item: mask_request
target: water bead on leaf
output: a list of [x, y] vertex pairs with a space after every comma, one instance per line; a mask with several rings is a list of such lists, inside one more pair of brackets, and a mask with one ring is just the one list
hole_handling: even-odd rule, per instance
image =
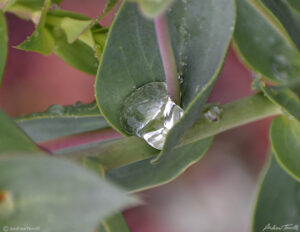
[[183, 110], [178, 106], [168, 97], [166, 85], [164, 82], [151, 82], [135, 90], [124, 100], [120, 118], [121, 125], [126, 132], [131, 135], [136, 135], [144, 139], [148, 144], [157, 149], [162, 150], [167, 134], [170, 130], [183, 115]]
[[212, 103], [203, 108], [205, 118], [209, 121], [212, 122], [217, 122], [221, 119], [223, 110], [220, 106], [220, 104], [216, 103]]

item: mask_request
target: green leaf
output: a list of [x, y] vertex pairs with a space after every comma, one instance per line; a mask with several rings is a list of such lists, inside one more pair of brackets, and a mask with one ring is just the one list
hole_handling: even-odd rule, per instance
[[144, 15], [151, 18], [154, 18], [160, 14], [161, 14], [171, 5], [174, 0], [158, 0], [160, 1], [154, 0], [132, 0], [130, 1], [135, 1], [138, 3], [141, 10]]
[[157, 43], [155, 37], [154, 26], [152, 22], [145, 19], [137, 12], [136, 4], [130, 3], [124, 3], [116, 16], [110, 29], [108, 41], [107, 41], [97, 77], [96, 84], [96, 97], [102, 112], [105, 117], [111, 124], [115, 128], [125, 135], [125, 132], [122, 128], [120, 122], [120, 112], [124, 99], [135, 89], [149, 82], [156, 81], [164, 81], [164, 72], [161, 61]]
[[[54, 27], [60, 27], [65, 32], [67, 39], [68, 43], [72, 43], [82, 35], [85, 31], [89, 31], [89, 27], [92, 23], [92, 19], [88, 17], [71, 11], [67, 11], [58, 9], [50, 11], [47, 15], [46, 24], [51, 26]], [[89, 41], [88, 46], [90, 43]]]
[[273, 149], [276, 156], [279, 162], [289, 174], [298, 180], [300, 180], [300, 169], [299, 165], [300, 159], [300, 122], [288, 118], [283, 116], [275, 118], [272, 123], [270, 130], [270, 137]]
[[97, 24], [91, 28], [91, 32], [94, 40], [94, 49], [99, 60], [101, 59], [105, 44], [107, 39], [108, 29], [109, 28], [105, 28], [101, 27]]
[[112, 10], [119, 1], [120, 0], [107, 0], [107, 2], [103, 11], [103, 15], [105, 15]]
[[287, 87], [281, 86], [275, 86], [269, 87], [262, 85], [261, 88], [265, 96], [275, 104], [279, 105], [284, 112], [285, 112], [292, 117], [300, 121], [300, 102], [299, 98], [292, 90]]
[[130, 232], [130, 231], [124, 218], [122, 214], [120, 213], [118, 213], [110, 217], [105, 220], [104, 220], [103, 224], [106, 231], [107, 232]]
[[96, 75], [98, 64], [98, 60], [92, 48], [84, 43], [78, 40], [71, 44], [68, 43], [67, 40], [66, 36], [57, 28], [53, 30], [53, 34], [55, 38], [56, 44], [54, 51], [54, 53], [64, 61], [75, 68], [92, 75]]
[[170, 30], [175, 50], [179, 72], [183, 78], [183, 83], [181, 87], [182, 97], [182, 105], [185, 110], [183, 118], [175, 125], [167, 136], [163, 151], [157, 159], [161, 156], [166, 155], [172, 155], [171, 149], [178, 144], [185, 131], [194, 123], [199, 116], [204, 106], [217, 79], [223, 63], [231, 38], [234, 27], [235, 19], [235, 8], [234, 1], [222, 0], [200, 1], [196, 0], [190, 1], [176, 1], [168, 13]]
[[155, 187], [169, 182], [176, 178], [190, 166], [202, 158], [205, 153], [208, 149], [212, 141], [212, 138], [202, 140], [181, 146], [180, 146], [172, 150], [172, 159], [167, 156], [163, 156], [157, 164], [151, 164], [152, 157], [147, 159], [118, 168], [111, 171], [107, 173], [107, 178], [118, 184], [123, 187], [127, 190], [131, 192], [141, 191], [142, 190]]
[[285, 0], [276, 0], [278, 1], [270, 0], [261, 0], [278, 19], [284, 27], [299, 50], [300, 50], [300, 16], [298, 12], [289, 6], [288, 2]]
[[96, 165], [100, 164], [106, 171], [140, 160], [153, 156], [157, 154], [157, 150], [145, 144], [144, 140], [141, 139], [135, 136], [130, 137], [125, 137], [120, 139], [114, 139], [114, 141], [107, 141], [87, 144], [85, 145], [67, 149], [64, 149], [56, 153], [62, 156], [70, 159], [74, 159], [86, 163], [87, 160], [88, 167], [93, 167], [93, 163]]
[[297, 0], [287, 0], [288, 4], [295, 9], [300, 12], [300, 2]]
[[64, 61], [70, 65], [84, 72], [92, 75], [96, 75], [97, 70], [98, 66], [98, 59], [96, 55], [94, 50], [90, 46], [83, 42], [79, 40], [77, 40], [71, 44], [67, 42], [67, 38], [63, 30], [58, 27], [54, 27], [51, 31], [55, 41], [54, 53]]
[[85, 21], [73, 19], [71, 18], [64, 18], [61, 23], [62, 30], [63, 29], [66, 33], [67, 37], [67, 41], [70, 43], [74, 42], [79, 36], [87, 27], [93, 21], [91, 20], [85, 20]]
[[[12, 13], [15, 14], [21, 18], [28, 20], [28, 19], [32, 20], [35, 24], [38, 24], [41, 16], [41, 11], [44, 4], [45, 0], [0, 0], [0, 8], [1, 6], [1, 1], [5, 2], [3, 4], [2, 2], [3, 11], [7, 11]], [[58, 5], [63, 1], [61, 0], [52, 0], [51, 3], [54, 4]]]
[[99, 115], [101, 115], [97, 106], [95, 102], [88, 104], [83, 104], [79, 102], [74, 105], [67, 106], [55, 105], [50, 106], [45, 112], [36, 113], [17, 118], [15, 119], [18, 124], [35, 142], [39, 142], [53, 139], [61, 137], [85, 132], [92, 131], [109, 127], [104, 118]]
[[5, 67], [7, 58], [8, 46], [8, 38], [6, 21], [5, 17], [2, 11], [0, 9], [0, 86], [1, 88], [1, 84]]
[[270, 81], [280, 83], [287, 83], [290, 81], [299, 77], [300, 69], [300, 57], [298, 53], [291, 44], [284, 30], [262, 5], [257, 0], [237, 0], [237, 5], [238, 9], [237, 13], [237, 22], [234, 37], [234, 43], [240, 55], [246, 63], [248, 65], [256, 72], [260, 73]]
[[[22, 5], [23, 6], [29, 8], [33, 10], [41, 10], [42, 6], [43, 7], [45, 0], [16, 0], [14, 1], [10, 1], [14, 4]], [[58, 5], [64, 0], [51, 0], [52, 5], [53, 4], [58, 4]]]
[[[75, 232], [92, 231], [99, 225], [100, 221], [109, 216], [117, 210], [121, 210], [125, 207], [132, 206], [138, 203], [136, 198], [128, 195], [118, 188], [100, 178], [97, 174], [89, 171], [68, 161], [55, 158], [45, 157], [38, 157], [22, 158], [18, 158], [2, 159], [0, 163], [0, 190], [4, 196], [0, 204], [7, 206], [0, 208], [0, 227], [8, 226], [14, 227], [27, 225], [31, 227], [39, 227], [41, 231], [53, 231], [60, 232], [71, 231]], [[10, 204], [6, 204], [8, 200]]]
[[[299, 203], [300, 183], [295, 180], [288, 175], [278, 164], [273, 157], [269, 162], [268, 166], [263, 176], [257, 199], [255, 211], [253, 221], [253, 232], [264, 231], [274, 231], [276, 230], [267, 229], [263, 229], [268, 226], [272, 227], [274, 225], [281, 228], [285, 225], [290, 225], [290, 227], [299, 226], [300, 222], [300, 207]], [[295, 231], [299, 229], [280, 229], [286, 231]]]
[[[234, 20], [234, 7], [232, 1], [215, 0], [213, 1], [194, 1], [187, 4], [181, 1], [177, 1], [168, 16], [171, 35], [174, 39], [176, 55], [178, 62], [182, 65], [178, 68], [183, 72], [184, 82], [182, 87], [183, 91], [183, 105], [185, 108], [193, 106], [193, 117], [187, 119], [193, 118], [195, 120], [201, 110], [201, 106], [206, 100], [207, 96], [200, 97], [204, 91], [211, 89], [212, 84], [215, 80], [223, 59], [230, 40], [232, 28]], [[111, 28], [99, 72], [97, 75], [96, 88], [96, 98], [104, 115], [111, 124], [119, 131], [125, 135], [120, 123], [120, 112], [124, 99], [135, 89], [149, 82], [164, 81], [164, 72], [161, 61], [153, 24], [154, 23], [141, 17], [137, 11], [135, 4], [129, 3], [125, 3], [122, 7], [115, 19]], [[214, 10], [216, 10], [223, 7], [222, 14], [217, 17], [212, 17]], [[182, 16], [181, 9], [186, 8], [187, 12]], [[195, 18], [199, 18], [199, 22], [196, 22]], [[203, 42], [199, 42], [199, 35], [200, 37]], [[199, 27], [200, 22], [204, 24]], [[199, 73], [201, 73], [201, 78], [199, 78]], [[191, 125], [193, 120], [188, 123]], [[186, 62], [187, 66], [182, 63]]]
[[0, 110], [0, 153], [9, 152], [38, 152], [39, 150], [35, 144], [17, 127], [13, 121]]
[[[82, 71], [92, 75], [96, 74], [98, 66], [98, 59], [100, 59], [103, 49], [103, 44], [106, 40], [107, 29], [101, 27], [98, 23], [92, 24], [93, 21], [90, 18], [80, 14], [69, 11], [59, 10], [58, 9], [49, 12], [47, 16], [46, 23], [55, 41], [54, 53], [68, 64]], [[102, 40], [96, 40], [94, 33], [94, 28], [101, 29]]]
[[50, 6], [51, 1], [49, 0], [45, 0], [44, 6], [42, 12], [39, 23], [36, 28], [32, 35], [19, 45], [16, 47], [19, 49], [27, 51], [31, 51], [38, 52], [44, 55], [48, 55], [53, 51], [54, 45], [54, 40], [53, 38], [45, 26], [47, 12]]

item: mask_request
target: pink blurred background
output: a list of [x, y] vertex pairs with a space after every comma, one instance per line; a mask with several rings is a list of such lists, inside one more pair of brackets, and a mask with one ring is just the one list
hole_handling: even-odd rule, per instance
[[[151, 190], [145, 191], [140, 194], [145, 201], [145, 205], [123, 212], [132, 232], [228, 232], [250, 231], [252, 210], [255, 197], [255, 186], [259, 172], [265, 161], [269, 145], [268, 134], [270, 119], [267, 119], [225, 132], [217, 136], [210, 150], [201, 161], [189, 168], [184, 174], [174, 181], [166, 185]], [[12, 47], [23, 41], [33, 30], [33, 25], [29, 22], [19, 19], [11, 14], [7, 14], [10, 44], [9, 54], [2, 87], [0, 91], [0, 107], [12, 117], [44, 110], [51, 104], [72, 104], [79, 100], [83, 102], [91, 102], [94, 98], [93, 86], [95, 78], [74, 69], [53, 55], [45, 57], [39, 54], [17, 50]], [[224, 103], [253, 94], [250, 88], [252, 79], [251, 74], [238, 59], [233, 49], [230, 48], [223, 70], [211, 96], [209, 101]], [[65, 0], [61, 8], [76, 11], [95, 18], [102, 10], [105, 4], [104, 0], [91, 0], [87, 1], [75, 0]], [[109, 25], [113, 16], [113, 12], [100, 22], [104, 25]]]

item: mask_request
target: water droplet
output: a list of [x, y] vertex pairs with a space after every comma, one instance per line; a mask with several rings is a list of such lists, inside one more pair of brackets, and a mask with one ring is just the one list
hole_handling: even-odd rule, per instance
[[48, 111], [52, 114], [59, 115], [63, 115], [65, 110], [63, 106], [59, 105], [51, 105], [48, 109]]
[[259, 73], [252, 71], [251, 72], [251, 77], [254, 79], [261, 79], [262, 77], [263, 76]]
[[220, 106], [220, 104], [216, 103], [212, 103], [204, 107], [203, 112], [204, 110], [204, 115], [207, 120], [211, 122], [217, 122], [221, 119], [223, 110]]
[[184, 80], [183, 79], [183, 73], [182, 72], [178, 72], [177, 77], [179, 81], [180, 84], [182, 84]]
[[167, 94], [166, 84], [163, 82], [151, 82], [135, 90], [124, 100], [120, 118], [121, 125], [126, 132], [131, 135], [136, 135], [144, 139], [148, 144], [157, 149], [162, 150], [165, 140], [167, 134], [174, 125], [183, 115], [184, 111], [170, 99]]

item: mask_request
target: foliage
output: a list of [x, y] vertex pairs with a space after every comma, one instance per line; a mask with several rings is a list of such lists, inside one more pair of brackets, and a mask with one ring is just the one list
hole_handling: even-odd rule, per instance
[[[5, 13], [10, 12], [35, 24], [35, 31], [16, 48], [26, 51], [38, 52], [44, 55], [54, 54], [73, 67], [96, 77], [95, 92], [96, 101], [89, 104], [78, 103], [68, 106], [52, 105], [46, 111], [18, 117], [12, 121], [4, 112], [0, 110], [0, 226], [14, 226], [25, 222], [39, 226], [44, 231], [93, 231], [98, 227], [97, 231], [129, 231], [120, 210], [138, 203], [137, 197], [129, 196], [127, 192], [136, 192], [170, 182], [192, 164], [201, 159], [208, 149], [215, 134], [272, 115], [281, 115], [274, 119], [270, 130], [271, 148], [275, 158], [271, 157], [260, 185], [253, 222], [253, 231], [262, 231], [267, 224], [299, 224], [300, 136], [300, 87], [298, 79], [300, 72], [300, 15], [298, 2], [291, 0], [188, 0], [145, 0], [123, 1], [109, 29], [98, 23], [120, 1], [108, 0], [105, 8], [95, 20], [81, 14], [60, 9], [61, 0], [0, 0], [0, 87], [7, 57], [8, 39]], [[120, 113], [127, 96], [142, 86], [151, 82], [172, 82], [180, 86], [181, 101], [180, 106], [184, 111], [183, 117], [169, 128], [162, 152], [150, 147], [142, 138], [127, 135], [120, 122]], [[216, 82], [231, 40], [240, 57], [256, 76], [252, 86], [258, 93], [250, 97], [221, 106], [205, 105]], [[121, 139], [112, 138], [108, 141], [80, 142], [67, 149], [47, 151], [41, 145], [52, 140], [92, 134], [96, 131], [102, 134], [106, 131], [123, 134]], [[158, 33], [158, 27], [166, 27], [163, 34]], [[148, 120], [148, 124], [155, 128], [155, 121]], [[174, 59], [176, 67], [167, 66]], [[173, 80], [169, 81], [167, 73], [172, 74]], [[173, 86], [167, 85], [169, 91]]]

